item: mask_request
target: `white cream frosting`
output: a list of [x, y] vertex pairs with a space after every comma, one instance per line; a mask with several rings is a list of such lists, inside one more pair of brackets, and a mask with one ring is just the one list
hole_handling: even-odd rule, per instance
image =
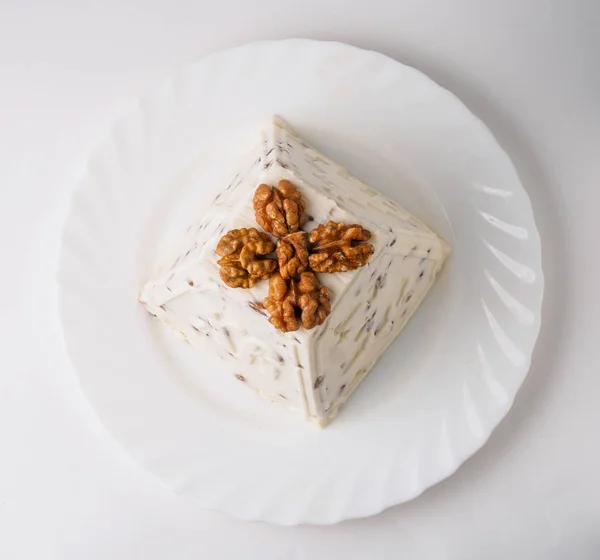
[[[319, 425], [324, 425], [332, 418], [406, 324], [433, 284], [450, 250], [446, 243], [421, 222], [398, 204], [351, 176], [345, 169], [311, 147], [280, 118], [274, 117], [263, 130], [257, 146], [240, 166], [232, 181], [212, 202], [206, 216], [189, 227], [171, 262], [142, 288], [140, 298], [150, 312], [184, 335], [192, 345], [217, 358], [225, 370], [269, 399], [301, 412]], [[220, 279], [215, 248], [221, 236], [231, 229], [257, 227], [252, 206], [253, 194], [260, 182], [275, 186], [280, 179], [289, 179], [302, 193], [309, 218], [303, 229], [308, 231], [327, 220], [348, 223], [357, 223], [370, 230], [375, 251], [367, 266], [351, 272], [317, 275], [330, 292], [333, 310], [323, 325], [310, 330], [282, 333], [269, 324], [265, 311], [255, 306], [262, 302], [268, 291], [267, 280], [248, 290], [228, 288]]]

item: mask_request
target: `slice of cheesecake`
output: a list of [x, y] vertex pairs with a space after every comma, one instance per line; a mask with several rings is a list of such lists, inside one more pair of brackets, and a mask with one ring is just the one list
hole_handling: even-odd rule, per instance
[[[317, 151], [296, 135], [287, 123], [275, 116], [263, 129], [255, 149], [214, 200], [206, 216], [189, 227], [175, 259], [143, 287], [140, 298], [150, 312], [184, 335], [191, 344], [219, 361], [223, 370], [270, 400], [302, 413], [320, 426], [326, 425], [369, 372], [379, 357], [404, 327], [434, 283], [450, 250], [447, 244], [419, 220], [399, 205], [350, 175], [347, 170]], [[233, 230], [254, 228], [264, 234], [257, 222], [253, 201], [258, 185], [276, 186], [283, 179], [294, 185], [302, 196], [305, 212], [300, 229], [311, 233], [322, 223], [359, 224], [371, 233], [368, 263], [354, 270], [317, 274], [319, 282], [326, 287], [330, 298], [331, 311], [322, 324], [310, 329], [303, 328], [301, 320], [298, 330], [283, 332], [273, 327], [263, 303], [269, 292], [269, 280], [259, 281], [247, 289], [229, 287], [221, 279], [216, 248], [223, 236]]]

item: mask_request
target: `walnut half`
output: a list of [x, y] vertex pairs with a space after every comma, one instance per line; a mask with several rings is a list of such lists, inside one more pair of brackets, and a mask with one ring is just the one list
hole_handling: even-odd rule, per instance
[[265, 184], [260, 184], [254, 195], [253, 204], [257, 223], [266, 231], [279, 238], [298, 231], [306, 221], [306, 216], [304, 210], [304, 202], [301, 194], [295, 186], [287, 180], [279, 180], [277, 187], [270, 187]]
[[276, 260], [264, 258], [275, 250], [275, 245], [271, 240], [268, 235], [253, 228], [233, 229], [223, 236], [219, 242], [216, 249], [217, 254], [222, 257], [217, 263], [220, 267], [220, 277], [226, 285], [235, 288], [250, 288], [263, 279], [267, 279], [273, 274], [277, 267]]
[[307, 270], [309, 257], [308, 246], [308, 233], [301, 231], [286, 236], [278, 241], [277, 245], [276, 254], [279, 266], [279, 271], [282, 277], [286, 280], [302, 273]]
[[270, 278], [268, 297], [264, 301], [264, 305], [270, 316], [269, 320], [275, 327], [284, 332], [297, 331], [301, 323], [307, 330], [322, 324], [331, 311], [331, 305], [328, 291], [326, 287], [320, 285], [315, 274], [311, 272], [303, 272], [298, 279], [285, 280], [278, 272]]
[[312, 245], [309, 260], [311, 269], [320, 273], [328, 273], [343, 272], [356, 269], [366, 265], [374, 251], [373, 245], [365, 242], [371, 238], [371, 233], [360, 225], [354, 224], [349, 225], [330, 221], [326, 225], [321, 224], [310, 233], [309, 239]]

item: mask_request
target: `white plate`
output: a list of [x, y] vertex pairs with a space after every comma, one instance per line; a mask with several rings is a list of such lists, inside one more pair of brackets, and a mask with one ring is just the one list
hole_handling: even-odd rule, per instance
[[[220, 510], [245, 519], [258, 519], [280, 524], [325, 523], [374, 514], [391, 505], [409, 500], [450, 474], [483, 444], [508, 410], [526, 374], [539, 329], [543, 284], [539, 240], [529, 200], [511, 163], [488, 130], [454, 96], [417, 71], [378, 54], [335, 43], [291, 40], [248, 45], [204, 58], [181, 71], [134, 107], [91, 157], [85, 178], [76, 192], [65, 229], [59, 279], [62, 320], [67, 346], [84, 391], [106, 427], [142, 467], [153, 473], [166, 486], [208, 508]], [[328, 429], [320, 432], [285, 410], [269, 404], [208, 363], [201, 354], [164, 331], [136, 301], [138, 290], [173, 237], [198, 213], [209, 210], [203, 201], [227, 179], [237, 156], [249, 148], [264, 117], [279, 113], [309, 141], [348, 167], [353, 174], [405, 205], [448, 240], [455, 250], [443, 274], [417, 314]]]

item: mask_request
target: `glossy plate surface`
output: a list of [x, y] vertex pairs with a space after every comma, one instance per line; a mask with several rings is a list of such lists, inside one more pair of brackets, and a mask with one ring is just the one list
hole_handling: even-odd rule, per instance
[[[203, 506], [244, 518], [281, 524], [326, 523], [370, 515], [414, 497], [450, 474], [483, 444], [509, 408], [527, 372], [539, 328], [543, 287], [540, 242], [528, 198], [510, 161], [486, 127], [452, 95], [419, 72], [378, 54], [336, 43], [290, 40], [253, 44], [209, 56], [185, 68], [131, 108], [90, 158], [88, 170], [74, 196], [64, 233], [59, 278], [61, 316], [68, 350], [86, 395], [106, 427], [134, 459], [169, 488]], [[411, 321], [327, 430], [318, 431], [291, 413], [261, 399], [163, 328], [137, 302], [137, 292], [175, 237], [199, 214], [207, 211], [205, 201], [228, 180], [238, 156], [249, 149], [265, 116], [279, 114], [312, 144], [347, 167], [352, 174], [399, 201], [449, 241], [454, 251], [441, 277]]]

